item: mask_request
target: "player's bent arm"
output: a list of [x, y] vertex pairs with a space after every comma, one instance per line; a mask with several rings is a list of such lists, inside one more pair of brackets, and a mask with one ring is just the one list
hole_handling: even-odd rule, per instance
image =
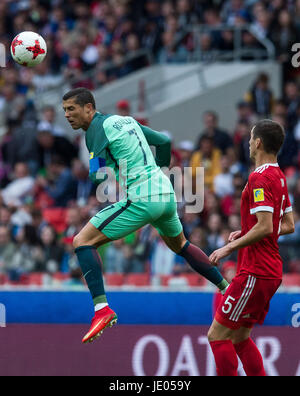
[[92, 155], [89, 161], [89, 177], [92, 182], [97, 185], [98, 185], [105, 181], [108, 177], [105, 158], [105, 147], [98, 156], [96, 156]]
[[248, 233], [237, 239], [229, 243], [230, 251], [234, 251], [253, 244], [258, 242], [273, 233], [273, 213], [261, 211], [256, 213], [257, 222], [248, 232]]
[[147, 141], [150, 146], [156, 146], [156, 159], [155, 157], [156, 162], [159, 167], [167, 167], [170, 165], [171, 157], [171, 142], [170, 138], [163, 134], [143, 125], [139, 124], [144, 134]]
[[293, 212], [287, 212], [289, 213], [285, 213], [283, 217], [281, 222], [280, 231], [279, 235], [283, 235], [290, 234], [294, 233], [295, 229], [294, 219], [293, 214]]

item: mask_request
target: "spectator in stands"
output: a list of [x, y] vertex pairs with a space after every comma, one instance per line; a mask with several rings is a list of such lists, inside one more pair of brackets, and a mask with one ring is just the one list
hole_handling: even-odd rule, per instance
[[45, 130], [50, 131], [52, 135], [57, 136], [62, 136], [66, 135], [64, 130], [60, 125], [55, 122], [56, 116], [56, 112], [54, 107], [49, 105], [47, 106], [43, 107], [41, 120], [37, 126], [38, 130]]
[[14, 269], [14, 260], [16, 252], [16, 246], [11, 237], [9, 226], [4, 224], [0, 224], [0, 272], [3, 273], [10, 275], [10, 271]]
[[293, 16], [294, 16], [295, 26], [296, 26], [298, 30], [300, 26], [300, 2], [299, 0], [295, 0], [295, 1], [292, 8]]
[[231, 232], [232, 232], [240, 230], [241, 226], [241, 219], [239, 213], [235, 214], [231, 214], [228, 218], [228, 226]]
[[223, 240], [221, 236], [222, 223], [222, 219], [220, 215], [215, 213], [209, 216], [207, 224], [208, 232], [208, 238], [207, 236], [209, 250], [212, 252], [218, 249], [222, 246]]
[[188, 0], [177, 0], [176, 6], [176, 10], [179, 16], [178, 19], [178, 24], [183, 30], [186, 26], [190, 26], [196, 24], [198, 20], [196, 13], [193, 11], [192, 7], [193, 7], [192, 3]]
[[221, 15], [223, 22], [224, 22], [228, 25], [234, 26], [237, 22], [237, 19], [241, 17], [242, 15], [246, 20], [250, 17], [246, 8], [243, 0], [227, 0], [224, 4], [221, 11]]
[[181, 164], [182, 168], [187, 167], [190, 165], [190, 162], [192, 154], [194, 150], [194, 144], [193, 142], [188, 140], [186, 140], [179, 142], [179, 144], [177, 145], [177, 149], [181, 158]]
[[284, 95], [283, 99], [287, 107], [288, 126], [292, 128], [294, 128], [295, 125], [297, 121], [297, 108], [300, 102], [300, 97], [299, 88], [297, 83], [298, 82], [289, 80], [285, 83], [284, 88]]
[[10, 120], [17, 124], [22, 121], [22, 116], [25, 110], [26, 106], [26, 100], [25, 96], [18, 93], [17, 94], [16, 85], [12, 84], [6, 84], [1, 87], [0, 92], [0, 111], [2, 114], [4, 120]]
[[119, 240], [117, 241], [113, 241], [107, 248], [105, 252], [105, 272], [108, 273], [122, 273], [124, 274], [126, 272], [127, 262], [123, 249], [124, 245], [124, 240]]
[[214, 191], [218, 198], [222, 198], [226, 196], [227, 195], [232, 195], [234, 191], [233, 184], [233, 176], [230, 171], [230, 166], [229, 157], [225, 155], [223, 155], [221, 159], [221, 173], [216, 176], [213, 181], [214, 185]]
[[278, 158], [278, 162], [281, 168], [284, 170], [290, 167], [297, 167], [298, 162], [299, 144], [295, 135], [295, 130], [288, 127], [287, 121], [287, 117], [281, 116], [273, 116], [273, 120], [281, 123], [281, 124], [285, 129], [285, 139], [282, 147], [279, 153]]
[[32, 208], [31, 213], [30, 211], [32, 221], [31, 222], [32, 226], [35, 228], [38, 238], [41, 239], [41, 233], [43, 228], [47, 225], [48, 225], [47, 221], [43, 218], [43, 215], [40, 209], [36, 208]]
[[297, 207], [293, 209], [294, 218], [295, 226], [295, 232], [292, 234], [280, 236], [278, 242], [280, 250], [280, 254], [282, 255], [283, 259], [283, 272], [286, 273], [290, 271], [290, 267], [289, 266], [291, 261], [295, 260], [299, 260], [300, 254], [300, 214]]
[[246, 101], [251, 104], [254, 110], [260, 117], [269, 118], [272, 113], [273, 106], [274, 102], [274, 98], [273, 93], [269, 85], [269, 76], [265, 73], [260, 73], [257, 78], [252, 88], [246, 93], [245, 98]]
[[205, 187], [212, 191], [214, 187], [214, 180], [217, 175], [221, 173], [220, 161], [222, 153], [214, 144], [213, 138], [205, 135], [201, 138], [200, 145], [200, 149], [193, 154], [191, 160], [190, 166], [192, 167], [192, 174], [194, 179], [196, 176], [196, 168], [203, 167], [205, 172], [204, 175], [204, 181]]
[[29, 168], [30, 172], [33, 176], [37, 173], [39, 166], [39, 159], [37, 143], [36, 139], [37, 129], [37, 118], [35, 108], [32, 106], [27, 106], [27, 109], [24, 114], [22, 120], [19, 125], [12, 127], [11, 134], [11, 139], [7, 143], [4, 150], [4, 154], [6, 161], [11, 165], [9, 166], [14, 167], [16, 163], [23, 162], [27, 164]]
[[220, 149], [224, 154], [227, 149], [233, 145], [233, 141], [228, 132], [220, 128], [219, 127], [219, 119], [217, 114], [213, 111], [206, 111], [203, 115], [203, 120], [205, 128], [202, 132], [199, 138], [197, 146], [198, 150], [200, 148], [200, 144], [202, 137], [208, 137], [213, 139], [213, 142], [216, 148]]
[[278, 14], [278, 18], [270, 34], [270, 39], [277, 45], [275, 46], [277, 59], [280, 63], [284, 65], [284, 69], [283, 70], [288, 72], [292, 67], [291, 63], [291, 59], [293, 55], [291, 49], [294, 43], [298, 43], [300, 37], [299, 33], [294, 24], [292, 16], [290, 12], [286, 8], [282, 8]]
[[136, 56], [132, 59], [130, 59], [127, 61], [130, 72], [132, 71], [136, 71], [148, 65], [148, 62], [145, 56], [142, 54], [138, 56], [138, 52], [141, 48], [140, 44], [140, 40], [137, 34], [133, 33], [131, 33], [127, 35], [125, 44], [125, 48], [126, 54], [131, 54]]
[[197, 213], [189, 213], [186, 211], [185, 211], [182, 218], [182, 223], [185, 235], [188, 237], [189, 237], [192, 235], [195, 228], [199, 227], [200, 223], [200, 219]]
[[46, 166], [50, 164], [53, 156], [60, 156], [64, 161], [66, 165], [70, 167], [73, 159], [77, 158], [78, 154], [78, 148], [66, 138], [62, 136], [54, 136], [48, 128], [47, 126], [45, 130], [43, 126], [38, 132], [37, 137], [38, 148], [39, 160], [39, 165], [41, 168]]
[[[32, 84], [37, 94], [40, 94], [52, 88], [57, 87], [63, 83], [63, 74], [53, 74], [51, 71], [48, 59], [46, 58], [43, 62], [36, 66], [35, 67], [34, 74], [32, 80]], [[72, 46], [69, 50], [71, 52], [72, 50]]]
[[69, 208], [67, 211], [66, 219], [67, 227], [65, 231], [64, 232], [64, 236], [73, 238], [83, 227], [83, 222], [80, 211], [79, 212], [78, 208], [74, 207], [75, 208]]
[[0, 207], [0, 224], [9, 225], [10, 225], [11, 221], [11, 217], [14, 210], [14, 209], [4, 205], [3, 202], [2, 198], [0, 197], [1, 204]]
[[250, 125], [254, 125], [258, 120], [257, 115], [255, 114], [253, 109], [251, 103], [248, 102], [244, 100], [240, 100], [242, 101], [239, 101], [236, 107], [238, 112], [237, 117], [237, 124], [241, 122], [244, 122]]
[[236, 126], [236, 128], [234, 134], [234, 140], [237, 153], [238, 157], [238, 159], [245, 168], [248, 169], [251, 163], [251, 162], [249, 154], [249, 142], [250, 138], [251, 126], [245, 121], [240, 121]]
[[70, 272], [70, 278], [62, 282], [63, 286], [64, 286], [68, 288], [73, 287], [77, 289], [78, 287], [83, 288], [84, 288], [84, 283], [81, 269], [79, 268], [72, 268]]
[[53, 273], [61, 271], [61, 266], [64, 253], [64, 250], [62, 246], [58, 244], [57, 238], [57, 234], [55, 230], [52, 226], [48, 225], [42, 228], [41, 237], [42, 249], [39, 249], [38, 258], [36, 261], [35, 272], [44, 272]]
[[300, 140], [300, 102], [299, 102], [296, 109], [295, 116], [295, 123], [293, 131], [295, 139], [296, 139], [299, 144]]
[[65, 164], [64, 160], [57, 156], [53, 157], [52, 161], [47, 168], [48, 177], [47, 178], [40, 176], [37, 179], [36, 184], [44, 189], [44, 190], [54, 201], [54, 206], [61, 207], [66, 207], [69, 201], [76, 199], [76, 182], [72, 175], [70, 170]]
[[200, 248], [208, 255], [210, 254], [210, 250], [209, 246], [207, 230], [203, 227], [195, 227], [189, 238], [191, 242], [192, 243]]
[[271, 21], [272, 21], [270, 12], [266, 9], [262, 9], [262, 10], [258, 12], [254, 15], [256, 17], [255, 18], [250, 27], [251, 32], [255, 35], [260, 39], [262, 40], [268, 38], [270, 34], [271, 28]]
[[130, 116], [131, 114], [130, 104], [128, 100], [124, 99], [117, 101], [116, 108], [117, 114], [121, 116]]
[[174, 267], [176, 260], [176, 254], [168, 249], [164, 242], [157, 236], [153, 245], [153, 250], [150, 258], [151, 272], [153, 276], [165, 275], [169, 275], [173, 274]]
[[29, 173], [28, 166], [24, 163], [17, 163], [14, 168], [13, 179], [5, 188], [0, 191], [1, 197], [2, 195], [3, 200], [6, 205], [16, 206], [20, 206], [26, 197], [32, 197], [34, 184], [35, 182], [33, 177]]
[[28, 224], [18, 229], [16, 236], [17, 245], [16, 249], [16, 253], [14, 257], [13, 263], [10, 269], [10, 279], [17, 281], [21, 275], [29, 273], [34, 271], [40, 251], [40, 242], [36, 233], [36, 229], [32, 225]]
[[179, 63], [186, 62], [188, 58], [188, 52], [186, 48], [182, 44], [178, 44], [176, 41], [175, 33], [171, 31], [165, 31], [162, 35], [162, 47], [158, 54], [158, 63]]
[[79, 206], [84, 206], [87, 202], [89, 197], [96, 192], [95, 186], [89, 178], [89, 170], [85, 166], [79, 159], [75, 159], [72, 163], [72, 175], [76, 182], [76, 201]]

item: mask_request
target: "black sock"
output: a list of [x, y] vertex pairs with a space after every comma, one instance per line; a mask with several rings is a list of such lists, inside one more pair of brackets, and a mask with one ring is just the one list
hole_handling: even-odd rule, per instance
[[96, 248], [92, 246], [82, 246], [75, 249], [75, 250], [82, 272], [87, 284], [93, 299], [94, 305], [101, 303], [106, 303], [107, 301], [104, 288], [103, 278], [101, 266], [102, 266], [101, 260]]

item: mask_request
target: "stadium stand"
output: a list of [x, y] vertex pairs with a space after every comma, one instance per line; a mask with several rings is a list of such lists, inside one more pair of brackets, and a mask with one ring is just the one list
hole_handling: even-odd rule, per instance
[[[207, 172], [204, 210], [195, 216], [184, 214], [184, 204], [179, 208], [186, 235], [208, 254], [225, 243], [230, 232], [238, 229], [240, 222], [240, 197], [249, 173], [252, 169], [248, 153], [248, 143], [251, 124], [261, 117], [269, 117], [281, 122], [285, 126], [287, 138], [279, 158], [280, 166], [285, 172], [294, 209], [296, 230], [293, 235], [279, 238], [279, 244], [284, 266], [284, 286], [300, 285], [300, 205], [300, 184], [299, 180], [300, 158], [300, 111], [299, 70], [292, 66], [291, 44], [300, 41], [300, 6], [298, 1], [249, 1], [127, 0], [91, 0], [83, 2], [69, 0], [0, 2], [0, 41], [8, 48], [13, 37], [21, 30], [37, 31], [46, 38], [49, 54], [42, 64], [31, 70], [15, 66], [7, 51], [7, 66], [0, 69], [0, 285], [38, 286], [56, 284], [66, 287], [69, 280], [85, 287], [77, 272], [78, 266], [72, 247], [72, 239], [91, 216], [103, 207], [96, 198], [95, 189], [90, 182], [78, 138], [70, 139], [63, 126], [58, 124], [55, 106], [36, 107], [36, 99], [42, 94], [58, 89], [62, 86], [96, 88], [102, 87], [150, 65], [224, 61], [263, 61], [271, 57], [282, 66], [282, 97], [274, 97], [267, 73], [258, 73], [254, 84], [241, 94], [240, 102], [231, 104], [236, 108], [236, 126], [231, 130], [226, 130], [219, 122], [219, 115], [210, 108], [198, 109], [203, 114], [205, 128], [190, 142], [183, 136], [181, 141], [172, 145], [172, 164], [180, 167], [206, 164]], [[158, 276], [161, 286], [168, 286], [173, 278], [184, 278], [189, 287], [205, 286], [181, 258], [171, 253], [166, 254], [155, 231], [146, 228], [120, 242], [101, 249], [104, 268], [111, 270], [109, 262], [119, 263], [112, 272], [106, 272], [105, 277], [108, 286], [151, 286], [151, 276]], [[29, 183], [21, 195], [16, 182]], [[168, 273], [163, 273], [162, 263], [169, 262]], [[229, 259], [236, 263], [237, 257], [234, 253]], [[237, 40], [240, 44], [238, 53], [235, 47]]]

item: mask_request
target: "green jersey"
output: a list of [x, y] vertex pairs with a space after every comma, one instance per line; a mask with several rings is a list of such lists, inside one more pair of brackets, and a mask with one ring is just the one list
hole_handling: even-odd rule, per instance
[[[169, 138], [144, 126], [141, 125], [131, 117], [124, 117], [116, 115], [104, 115], [97, 111], [86, 133], [86, 144], [90, 154], [90, 176], [93, 181], [98, 184], [109, 178], [108, 169], [112, 169], [117, 180], [130, 201], [157, 195], [174, 193], [173, 187], [165, 174], [161, 171], [160, 167], [169, 165], [170, 161], [171, 144]], [[155, 159], [149, 145], [156, 145], [156, 157]]]

